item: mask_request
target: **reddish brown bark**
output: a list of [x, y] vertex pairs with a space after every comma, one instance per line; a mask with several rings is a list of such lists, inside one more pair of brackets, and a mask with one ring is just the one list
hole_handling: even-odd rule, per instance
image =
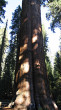
[[17, 96], [15, 100], [15, 105], [14, 110], [19, 110], [17, 109], [24, 110], [28, 110], [26, 109], [30, 108], [31, 104], [34, 104], [33, 91], [32, 71], [32, 49], [30, 48], [32, 48], [31, 44], [32, 46], [31, 39], [31, 22], [30, 17], [31, 19], [30, 10], [30, 4], [29, 0], [27, 0], [23, 1], [22, 17], [21, 20], [21, 28], [20, 43], [20, 50], [18, 58], [19, 58], [17, 63], [16, 74], [15, 80], [16, 88], [16, 94]]
[[31, 0], [31, 22], [32, 32], [31, 30], [32, 38], [32, 48], [33, 52], [31, 53], [33, 53], [32, 57], [33, 61], [32, 59], [33, 67], [33, 77], [34, 91], [35, 101], [37, 110], [38, 110], [38, 108], [42, 106], [43, 108], [47, 108], [49, 110], [55, 110], [58, 108], [55, 108], [52, 100], [50, 96], [49, 90], [49, 86], [48, 81], [46, 68], [45, 63], [44, 49], [43, 44], [43, 38], [42, 34], [41, 21], [40, 6], [40, 1], [38, 0]]
[[43, 109], [47, 108], [49, 110], [58, 110], [58, 108], [54, 106], [53, 102], [50, 96], [48, 82], [46, 69], [44, 57], [43, 41], [42, 32], [41, 24], [40, 7], [40, 1], [38, 0], [23, 0], [22, 16], [21, 27], [20, 44], [18, 59], [16, 70], [15, 85], [16, 83], [16, 93], [17, 97], [16, 95], [14, 110], [39, 110], [40, 107], [44, 108]]

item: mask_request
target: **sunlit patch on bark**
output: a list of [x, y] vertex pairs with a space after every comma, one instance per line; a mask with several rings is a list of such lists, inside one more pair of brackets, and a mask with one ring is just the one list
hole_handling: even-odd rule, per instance
[[35, 43], [38, 39], [38, 33], [42, 32], [41, 31], [41, 27], [39, 25], [38, 29], [34, 29], [33, 32], [32, 43]]
[[32, 43], [34, 43], [38, 40], [38, 36], [36, 35], [34, 35], [32, 39]]
[[28, 42], [28, 38], [27, 36], [24, 42], [24, 44], [27, 44]]
[[38, 44], [34, 44], [36, 45], [32, 48], [34, 49], [37, 49], [38, 48]]
[[27, 48], [27, 44], [23, 44], [25, 45], [20, 48], [20, 53], [22, 54]]
[[29, 63], [28, 59], [27, 59], [22, 63], [20, 68], [23, 74], [26, 73], [30, 72], [29, 71], [30, 66]]
[[37, 3], [35, 2], [31, 2], [31, 5], [35, 5]]
[[40, 33], [42, 31], [40, 25], [39, 28]]
[[30, 96], [30, 86], [28, 81], [24, 80], [23, 81], [20, 85], [20, 87], [18, 91], [16, 93], [17, 96], [15, 102], [17, 104], [23, 105], [22, 104], [26, 106], [30, 105], [31, 101]]
[[35, 35], [38, 33], [38, 29], [34, 29], [33, 32]]
[[18, 76], [20, 72], [20, 71], [19, 69], [16, 75], [16, 83], [18, 80]]
[[34, 64], [36, 65], [33, 65], [37, 68], [40, 68], [40, 63], [38, 59], [37, 59]]
[[27, 18], [25, 18], [23, 24], [29, 19]]
[[2, 103], [1, 101], [0, 104], [0, 108], [2, 104]]
[[30, 88], [30, 87], [28, 80], [27, 82], [25, 78], [21, 83], [18, 84], [18, 88], [20, 88], [16, 93], [17, 95], [24, 91], [31, 89]]
[[19, 58], [20, 61], [23, 57], [23, 55], [20, 55]]
[[33, 35], [34, 33], [35, 35], [41, 32], [42, 30], [40, 25], [39, 24], [38, 29], [34, 29], [33, 31]]
[[52, 102], [55, 109], [56, 110], [58, 110], [58, 108], [55, 102], [53, 100]]

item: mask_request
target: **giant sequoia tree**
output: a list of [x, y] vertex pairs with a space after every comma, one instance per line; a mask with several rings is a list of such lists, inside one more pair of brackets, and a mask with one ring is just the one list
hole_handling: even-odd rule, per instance
[[14, 110], [37, 110], [41, 109], [46, 110], [44, 109], [51, 110], [58, 110], [57, 106], [56, 105], [52, 100], [50, 96], [49, 86], [48, 83], [48, 79], [46, 70], [45, 61], [44, 51], [43, 42], [42, 30], [41, 25], [40, 2], [39, 0], [23, 0], [23, 5], [21, 17], [21, 26], [19, 38], [19, 42], [18, 53], [16, 69], [15, 76], [15, 86], [16, 96]]

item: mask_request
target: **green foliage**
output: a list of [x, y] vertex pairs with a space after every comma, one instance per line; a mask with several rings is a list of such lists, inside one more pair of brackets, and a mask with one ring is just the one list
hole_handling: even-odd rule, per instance
[[10, 99], [12, 95], [12, 82], [10, 74], [8, 72], [8, 76], [7, 74], [4, 74], [2, 79], [0, 79], [0, 99], [8, 99], [6, 98]]
[[4, 7], [6, 7], [7, 2], [4, 0], [0, 0], [0, 22], [3, 22], [2, 18], [5, 18], [4, 13], [5, 15], [5, 11]]
[[47, 57], [48, 47], [48, 39], [44, 26], [42, 24], [42, 29], [43, 39], [44, 49], [45, 57], [45, 61], [48, 74], [48, 76], [51, 72], [52, 74], [52, 70], [50, 61], [48, 55]]
[[47, 56], [48, 48], [48, 39], [44, 26], [42, 24], [42, 28], [43, 40], [44, 47], [45, 59], [46, 67], [47, 71], [49, 84], [50, 89], [50, 93], [52, 90], [53, 81], [52, 68], [51, 63], [49, 57]]
[[50, 88], [50, 93], [53, 99], [57, 104], [59, 108], [59, 110], [61, 110], [61, 53], [57, 53], [55, 59], [54, 66], [54, 70], [52, 74], [52, 68], [51, 63], [48, 56], [47, 57], [48, 45], [47, 44], [48, 40], [45, 40], [46, 35], [45, 30], [42, 26], [43, 33], [44, 43], [45, 59], [46, 67], [48, 75], [49, 84]]
[[12, 18], [12, 23], [11, 21], [12, 24], [10, 28], [11, 28], [11, 32], [10, 35], [11, 33], [11, 38], [9, 48], [6, 59], [5, 60], [5, 66], [3, 72], [3, 76], [0, 81], [0, 87], [1, 85], [0, 92], [1, 93], [0, 98], [2, 97], [3, 98], [7, 97], [5, 98], [11, 98], [13, 93], [14, 80], [15, 74], [16, 60], [17, 53], [18, 41], [17, 43], [18, 39], [19, 38], [17, 38], [19, 34], [20, 24], [20, 17], [21, 9], [19, 5], [16, 10], [14, 12]]
[[43, 40], [44, 49], [45, 57], [47, 56], [48, 46], [48, 39], [45, 29], [44, 25], [42, 25], [42, 28]]
[[59, 74], [60, 76], [61, 74], [61, 68], [60, 70], [61, 66], [61, 56], [58, 52], [56, 55], [55, 61], [54, 64], [55, 62], [54, 67], [54, 73], [56, 70]]
[[[20, 25], [20, 19], [21, 9], [19, 5], [15, 10], [12, 17], [11, 24], [13, 25], [10, 26], [11, 30], [10, 34], [11, 34], [10, 47], [10, 52], [9, 53], [12, 61], [11, 62], [11, 67], [13, 74], [15, 72], [16, 58], [17, 54], [18, 42], [18, 37], [19, 39], [18, 35], [19, 37]], [[14, 64], [13, 65], [13, 63], [14, 63]]]
[[53, 32], [55, 27], [59, 27], [61, 30], [61, 0], [52, 0], [54, 1], [50, 0], [49, 1], [47, 5], [48, 6], [50, 11], [46, 14], [47, 19], [50, 20], [48, 19], [52, 18], [51, 27], [52, 31], [53, 29]]
[[61, 56], [57, 51], [54, 64], [54, 70], [53, 79], [52, 92], [53, 97], [57, 104], [59, 108], [59, 110], [61, 109]]
[[42, 107], [39, 107], [38, 110], [43, 110]]
[[[0, 46], [0, 98], [6, 97], [7, 94], [9, 90], [9, 80], [6, 80], [6, 77], [4, 73], [5, 60], [7, 55], [6, 51], [7, 51], [8, 42], [7, 33], [7, 21], [6, 24], [5, 28], [0, 29], [0, 39], [1, 37]], [[7, 81], [8, 81], [8, 82], [7, 83]], [[10, 80], [10, 82], [11, 82], [11, 81]], [[6, 88], [7, 88], [7, 89], [6, 90]]]
[[19, 36], [18, 38], [20, 30], [20, 20], [21, 16], [20, 18], [21, 12], [21, 7], [19, 5], [15, 10], [12, 16], [11, 24], [13, 25], [10, 26], [11, 30], [10, 34], [11, 34], [10, 47], [11, 49], [14, 45], [15, 49], [13, 50], [17, 49], [18, 45]]
[[12, 15], [12, 19], [11, 22], [12, 26], [9, 27], [13, 30], [10, 32], [11, 36], [16, 35], [19, 31], [20, 25], [20, 21], [21, 9], [20, 4], [16, 9]]

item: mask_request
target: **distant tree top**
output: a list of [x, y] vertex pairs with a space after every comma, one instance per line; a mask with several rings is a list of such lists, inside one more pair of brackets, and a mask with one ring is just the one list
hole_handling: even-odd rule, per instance
[[0, 22], [3, 23], [3, 20], [1, 19], [5, 18], [4, 14], [5, 16], [5, 11], [4, 7], [6, 7], [7, 2], [4, 0], [0, 0]]

